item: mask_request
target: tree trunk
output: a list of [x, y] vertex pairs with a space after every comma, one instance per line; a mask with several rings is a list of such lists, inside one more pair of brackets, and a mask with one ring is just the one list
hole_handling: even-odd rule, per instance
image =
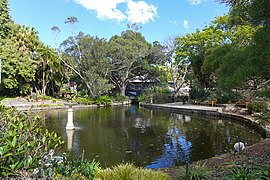
[[123, 96], [125, 96], [126, 86], [126, 84], [124, 82], [120, 88], [121, 92], [122, 97]]

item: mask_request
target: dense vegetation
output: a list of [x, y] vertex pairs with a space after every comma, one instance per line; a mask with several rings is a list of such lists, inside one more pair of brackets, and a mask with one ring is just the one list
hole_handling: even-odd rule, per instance
[[[168, 89], [168, 81], [171, 81], [174, 91], [173, 98], [177, 98], [177, 93], [184, 84], [188, 84], [192, 87], [191, 98], [215, 98], [225, 103], [229, 101], [244, 97], [251, 99], [256, 97], [269, 98], [270, 70], [270, 6], [269, 0], [219, 0], [219, 2], [228, 4], [231, 8], [228, 14], [214, 19], [212, 23], [200, 30], [180, 37], [171, 37], [163, 44], [157, 42], [149, 43], [137, 29], [135, 24], [119, 35], [115, 35], [108, 40], [80, 32], [76, 33], [76, 25], [80, 21], [75, 17], [68, 17], [65, 21], [70, 30], [70, 36], [55, 49], [46, 45], [39, 40], [37, 31], [33, 28], [16, 24], [9, 15], [8, 0], [0, 0], [0, 47], [1, 73], [0, 96], [16, 96], [37, 95], [60, 96], [62, 92], [70, 92], [70, 84], [76, 82], [76, 91], [79, 103], [88, 104], [96, 103], [108, 105], [112, 103], [111, 97], [107, 96], [110, 92], [117, 101], [123, 102], [128, 83], [136, 78], [145, 81], [155, 82], [156, 87], [145, 91], [140, 100], [151, 103], [153, 97], [154, 102], [163, 103], [172, 101], [171, 93]], [[38, 177], [50, 177], [61, 178], [65, 177], [80, 178], [92, 178], [99, 169], [98, 162], [78, 162], [74, 160], [65, 160], [64, 165], [57, 165], [49, 159], [52, 166], [47, 167], [42, 162], [50, 155], [49, 151], [56, 148], [62, 143], [55, 133], [50, 133], [42, 129], [42, 121], [39, 117], [32, 114], [19, 112], [14, 109], [8, 109], [1, 107], [0, 118], [0, 170], [1, 176], [21, 176], [21, 178]], [[263, 102], [254, 102], [247, 107], [252, 111], [267, 111], [267, 104]], [[155, 177], [154, 173], [150, 171], [141, 171], [127, 165], [122, 168], [130, 168], [135, 177], [145, 175]], [[98, 177], [119, 176], [117, 168], [99, 171]], [[55, 26], [51, 28], [56, 37], [61, 32], [59, 27]], [[166, 174], [159, 175], [167, 179]], [[268, 115], [262, 118], [270, 119]], [[35, 172], [38, 167], [39, 172]]]
[[[56, 96], [69, 90], [70, 84], [75, 81], [79, 96], [87, 95], [93, 98], [110, 93], [119, 93], [124, 97], [128, 83], [135, 79], [154, 82], [159, 86], [168, 87], [168, 81], [172, 82], [171, 86], [174, 90], [174, 96], [179, 95], [180, 88], [184, 85], [190, 85], [192, 89], [192, 97], [199, 98], [205, 98], [213, 92], [218, 95], [239, 92], [248, 98], [258, 96], [269, 97], [269, 51], [269, 17], [267, 1], [254, 0], [250, 1], [240, 1], [220, 0], [221, 3], [226, 3], [231, 6], [230, 12], [226, 15], [216, 18], [212, 23], [201, 30], [179, 37], [170, 37], [162, 44], [158, 42], [148, 43], [141, 33], [137, 31], [136, 24], [129, 25], [127, 30], [118, 35], [113, 36], [108, 40], [80, 32], [76, 33], [76, 26], [79, 21], [76, 17], [69, 17], [64, 21], [70, 32], [70, 36], [60, 44], [59, 48], [55, 49], [47, 46], [41, 42], [35, 29], [15, 24], [9, 14], [8, 0], [1, 0], [0, 8], [1, 12], [0, 47], [0, 56], [2, 63], [2, 81], [0, 87], [2, 96], [27, 95], [33, 92], [42, 95]], [[56, 39], [61, 30], [58, 26], [53, 26], [52, 30]]]

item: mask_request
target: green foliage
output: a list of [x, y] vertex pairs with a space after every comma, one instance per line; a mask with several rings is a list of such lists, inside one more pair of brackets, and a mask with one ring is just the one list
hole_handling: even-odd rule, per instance
[[154, 171], [140, 168], [136, 168], [134, 165], [130, 164], [120, 164], [120, 165], [109, 168], [102, 170], [98, 171], [95, 175], [95, 177], [94, 179], [104, 180], [108, 179], [113, 180], [125, 180], [131, 179], [148, 180], [169, 180], [170, 178], [168, 175], [162, 172], [158, 171]]
[[255, 98], [257, 95], [257, 97], [266, 98], [270, 99], [270, 89], [266, 88], [264, 89], [263, 89], [259, 91], [254, 94]]
[[113, 96], [113, 101], [115, 102], [119, 102], [123, 103], [123, 102], [128, 100], [128, 97], [120, 95], [120, 93], [118, 93]]
[[[99, 171], [100, 167], [99, 163], [94, 160], [92, 161], [83, 161], [72, 158], [69, 155], [65, 161], [59, 165], [56, 165], [54, 171], [54, 173], [63, 175], [64, 177], [68, 177], [72, 179], [74, 178], [77, 179], [78, 177], [84, 177], [87, 179], [93, 179], [96, 172]], [[76, 176], [77, 178], [75, 178]]]
[[[200, 161], [190, 165], [188, 173], [188, 176], [190, 180], [195, 180], [208, 179], [210, 177], [210, 173], [211, 173], [205, 166], [205, 162], [203, 165]], [[184, 166], [181, 168], [181, 172], [179, 177], [178, 178], [179, 180], [181, 179], [185, 179], [186, 177], [186, 172], [185, 174], [186, 170]]]
[[259, 113], [261, 114], [257, 116], [256, 119], [259, 123], [261, 125], [264, 127], [268, 126], [269, 124], [270, 126], [270, 113], [268, 112], [262, 112], [264, 113]]
[[78, 103], [81, 104], [90, 105], [94, 103], [95, 101], [94, 100], [89, 98], [78, 97], [74, 100]]
[[111, 105], [112, 104], [112, 100], [111, 97], [108, 96], [108, 95], [105, 95], [101, 96], [96, 99], [95, 98], [95, 103], [99, 105]]
[[63, 143], [57, 135], [53, 132], [49, 132], [48, 130], [44, 130], [42, 126], [42, 120], [39, 116], [35, 115], [30, 112], [21, 112], [15, 109], [11, 108], [7, 108], [1, 107], [0, 118], [0, 139], [1, 137], [0, 146], [0, 172], [1, 176], [13, 176], [18, 174], [18, 171], [23, 169], [25, 170], [32, 171], [39, 166], [40, 161], [43, 157], [43, 153], [48, 151], [50, 149], [54, 149]]
[[257, 169], [245, 167], [236, 167], [231, 169], [230, 168], [230, 173], [227, 178], [229, 180], [240, 180], [253, 179], [257, 179], [266, 180], [270, 179], [270, 174], [269, 170], [261, 169]]
[[[88, 95], [95, 97], [99, 96], [108, 92], [112, 87], [109, 81], [108, 74], [111, 69], [111, 63], [107, 55], [107, 43], [105, 39], [90, 36], [81, 32], [75, 36], [74, 34], [67, 39], [61, 44], [61, 48], [63, 48], [64, 52], [62, 57], [62, 61], [66, 62], [65, 65], [69, 64], [66, 70], [71, 78], [77, 79], [78, 83], [78, 89], [85, 89]], [[72, 68], [72, 72], [68, 72], [71, 70]]]
[[160, 104], [163, 103], [167, 103], [172, 102], [172, 98], [170, 90], [166, 87], [159, 87], [156, 86], [149, 88], [142, 94], [138, 97], [139, 102], [140, 102], [150, 103], [152, 98], [153, 102], [154, 103]]
[[120, 89], [122, 95], [124, 96], [128, 80], [129, 80], [137, 76], [143, 76], [148, 74], [144, 70], [150, 66], [147, 60], [148, 52], [149, 48], [148, 44], [142, 34], [138, 32], [134, 32], [130, 30], [126, 31], [122, 32], [121, 36], [116, 35], [112, 37], [109, 41], [108, 46], [108, 57], [110, 58], [112, 65], [112, 73], [110, 74], [110, 78], [114, 85]]
[[255, 171], [255, 179], [268, 180], [270, 179], [270, 170], [259, 170]]
[[94, 174], [100, 169], [99, 163], [93, 160], [94, 161], [85, 161], [77, 159], [72, 158], [70, 155], [66, 156], [66, 154], [61, 155], [59, 156], [55, 156], [54, 154], [54, 150], [51, 149], [48, 153], [44, 153], [42, 160], [40, 162], [40, 166], [34, 170], [30, 177], [40, 179], [92, 179], [94, 178]]
[[240, 180], [251, 179], [250, 170], [248, 168], [244, 167], [240, 168], [237, 167], [230, 169], [230, 174], [227, 178], [227, 179], [232, 180]]
[[260, 89], [268, 89], [267, 83], [270, 76], [269, 72], [270, 66], [269, 62], [270, 38], [269, 34], [270, 30], [269, 21], [270, 16], [267, 10], [269, 7], [269, 1], [265, 0], [238, 1], [226, 0], [220, 0], [221, 2], [225, 2], [232, 6], [230, 10], [228, 22], [225, 24], [229, 25], [226, 29], [229, 33], [228, 35], [231, 42], [216, 49], [211, 50], [206, 63], [204, 65], [204, 69], [209, 72], [212, 71], [216, 74], [219, 87], [225, 90], [238, 89], [248, 92], [255, 93]]
[[211, 100], [216, 99], [218, 103], [222, 103], [235, 102], [238, 100], [243, 98], [241, 94], [237, 92], [233, 91], [227, 91], [217, 90], [213, 90], [211, 91], [207, 91], [207, 99]]
[[0, 39], [6, 38], [10, 33], [11, 27], [10, 29], [11, 18], [9, 14], [8, 3], [8, 1], [6, 0], [1, 0], [0, 3], [0, 37], [1, 37]]
[[266, 112], [268, 108], [268, 103], [265, 101], [253, 101], [247, 105], [248, 110], [258, 112]]

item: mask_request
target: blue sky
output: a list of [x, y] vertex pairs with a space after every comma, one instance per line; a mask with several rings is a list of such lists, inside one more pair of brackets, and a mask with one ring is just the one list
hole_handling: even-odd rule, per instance
[[162, 42], [170, 36], [175, 35], [181, 36], [202, 28], [207, 25], [216, 17], [224, 14], [228, 12], [228, 8], [224, 5], [219, 4], [213, 0], [125, 0], [9, 0], [10, 9], [10, 13], [14, 21], [19, 24], [34, 27], [39, 33], [40, 40], [46, 44], [54, 47], [55, 42], [51, 27], [58, 26], [61, 30], [59, 36], [58, 44], [67, 38], [71, 34], [64, 22], [68, 16], [74, 16], [78, 18], [79, 22], [76, 26], [76, 32], [82, 31], [87, 34], [101, 38], [105, 38], [109, 40], [112, 36], [118, 34], [127, 29], [127, 24], [131, 22], [136, 23], [142, 27], [141, 32], [148, 42], [158, 41]]

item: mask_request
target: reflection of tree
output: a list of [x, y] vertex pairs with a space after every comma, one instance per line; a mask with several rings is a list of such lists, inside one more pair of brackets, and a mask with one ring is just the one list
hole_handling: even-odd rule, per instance
[[162, 156], [161, 156], [154, 162], [150, 165], [148, 167], [154, 168], [158, 168], [169, 167], [175, 165], [180, 165], [186, 162], [186, 161], [190, 161], [190, 157], [192, 148], [192, 144], [191, 142], [187, 140], [185, 133], [185, 129], [183, 125], [185, 117], [183, 115], [179, 114], [172, 114], [171, 117], [171, 123], [168, 128], [166, 139], [164, 144], [164, 148], [165, 148]]

